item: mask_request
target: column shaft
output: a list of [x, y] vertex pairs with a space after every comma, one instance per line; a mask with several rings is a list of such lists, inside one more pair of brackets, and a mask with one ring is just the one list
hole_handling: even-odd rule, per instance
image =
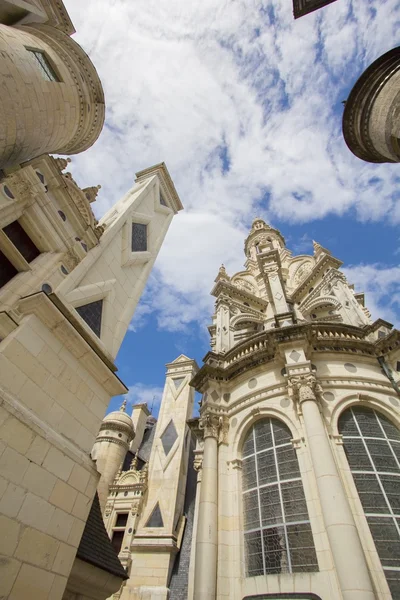
[[303, 417], [314, 471], [317, 483], [324, 521], [338, 577], [344, 600], [376, 600], [362, 547], [347, 497], [340, 478], [317, 402], [313, 400], [307, 400], [302, 403]]
[[217, 552], [218, 530], [217, 524], [218, 516], [217, 510], [218, 488], [218, 473], [217, 469], [218, 455], [217, 439], [213, 437], [206, 437], [204, 441], [204, 449], [201, 486], [197, 529], [194, 582], [194, 600], [215, 600], [216, 596], [217, 562]]

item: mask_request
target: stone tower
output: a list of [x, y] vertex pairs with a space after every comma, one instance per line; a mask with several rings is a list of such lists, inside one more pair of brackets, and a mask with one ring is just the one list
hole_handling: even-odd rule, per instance
[[76, 31], [61, 0], [39, 0], [34, 3], [11, 1], [3, 2], [1, 7], [0, 42], [1, 59], [0, 80], [2, 92], [0, 99], [0, 169], [6, 170], [46, 153], [76, 154], [90, 147], [97, 139], [103, 127], [105, 110], [103, 89], [95, 68], [87, 55], [71, 36]]
[[362, 294], [356, 294], [340, 270], [341, 262], [315, 241], [313, 255], [292, 256], [280, 232], [256, 218], [245, 243], [245, 269], [231, 276], [221, 266], [212, 293], [217, 300], [210, 330], [212, 347], [191, 384], [203, 394], [199, 418], [189, 424], [197, 437], [196, 464], [199, 468], [187, 598], [198, 600], [291, 597], [324, 600], [387, 600], [400, 598], [400, 554], [393, 549], [400, 543], [396, 496], [400, 478], [400, 414], [399, 409], [400, 333], [382, 319], [372, 323]]
[[[138, 173], [134, 186], [98, 223], [91, 209], [98, 187], [81, 189], [65, 169], [68, 163], [45, 155], [31, 161], [7, 176], [0, 185], [0, 528], [4, 533], [0, 564], [0, 597], [47, 599], [61, 600], [95, 493], [99, 476], [90, 454], [111, 397], [128, 392], [118, 375], [114, 361], [146, 282], [172, 219], [182, 206], [165, 164], [160, 164]], [[129, 416], [119, 413], [107, 423], [127, 450], [133, 436], [133, 425]], [[118, 455], [118, 443], [110, 443], [110, 451]]]
[[361, 159], [373, 163], [400, 162], [400, 97], [399, 93], [400, 83], [400, 47], [396, 47], [378, 58], [367, 68], [354, 85], [346, 102], [343, 117], [343, 133], [345, 141], [351, 152]]
[[107, 414], [103, 420], [102, 424], [91, 454], [92, 459], [96, 461], [96, 467], [101, 475], [98, 487], [98, 492], [101, 510], [104, 510], [107, 499], [109, 493], [109, 489], [122, 465], [131, 442], [134, 437], [134, 427], [131, 417], [125, 412], [126, 402], [125, 400], [119, 411], [115, 411]]

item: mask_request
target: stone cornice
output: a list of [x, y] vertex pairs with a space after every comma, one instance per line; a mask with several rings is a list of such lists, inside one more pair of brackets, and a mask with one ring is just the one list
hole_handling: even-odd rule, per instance
[[229, 297], [234, 298], [242, 298], [246, 301], [250, 301], [258, 305], [263, 309], [267, 307], [268, 301], [254, 295], [241, 288], [239, 288], [232, 284], [228, 282], [220, 280], [216, 283], [210, 294], [218, 298], [221, 294], [225, 294]]
[[184, 208], [183, 206], [171, 177], [165, 163], [162, 162], [136, 173], [136, 177], [135, 182], [138, 183], [149, 179], [153, 176], [157, 176], [164, 198], [168, 204], [169, 207], [176, 213]]
[[367, 339], [373, 326], [368, 326], [361, 328], [341, 323], [317, 323], [306, 323], [270, 330], [255, 335], [237, 345], [223, 356], [210, 351], [204, 358], [204, 365], [192, 380], [190, 384], [200, 392], [208, 379], [223, 381], [232, 380], [246, 370], [273, 360], [276, 356], [280, 344], [301, 339], [305, 340], [315, 351], [324, 352], [338, 352], [376, 357], [389, 352], [400, 345], [400, 332], [396, 329], [385, 338], [377, 341]]

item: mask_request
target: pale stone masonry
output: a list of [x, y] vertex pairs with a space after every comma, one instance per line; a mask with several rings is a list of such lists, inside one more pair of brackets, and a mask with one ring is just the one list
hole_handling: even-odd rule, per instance
[[[0, 544], [0, 597], [20, 600], [28, 598], [56, 600], [62, 598], [98, 482], [99, 474], [90, 456], [101, 422], [111, 397], [128, 391], [117, 375], [114, 360], [172, 218], [182, 207], [165, 165], [159, 165], [138, 173], [137, 183], [98, 224], [89, 205], [96, 197], [98, 187], [80, 189], [69, 173], [63, 173], [68, 161], [44, 156], [30, 162], [5, 178], [0, 185], [0, 257], [1, 263], [0, 314], [0, 513], [2, 538]], [[115, 577], [114, 588], [106, 587], [95, 598], [107, 597], [122, 581]], [[132, 239], [138, 223], [140, 233], [139, 242]], [[81, 576], [76, 565], [75, 580]]]
[[0, 169], [8, 169], [46, 153], [75, 154], [87, 149], [96, 141], [103, 127], [105, 110], [103, 89], [95, 68], [83, 50], [71, 37], [75, 30], [61, 0], [40, 0], [34, 3], [16, 0], [1, 0], [0, 5], [0, 82], [1, 86], [0, 105]]
[[[362, 294], [356, 293], [340, 270], [341, 262], [315, 241], [313, 255], [292, 256], [280, 232], [256, 218], [245, 242], [245, 269], [231, 276], [221, 266], [212, 293], [217, 299], [210, 329], [211, 347], [200, 370], [184, 355], [167, 365], [166, 384], [149, 460], [141, 453], [154, 422], [141, 404], [133, 410], [136, 424], [147, 418], [143, 444], [141, 434], [122, 465], [120, 456], [114, 462], [115, 478], [110, 490], [104, 515], [105, 524], [130, 577], [113, 597], [125, 600], [152, 600], [186, 598], [190, 600], [228, 600], [293, 598], [305, 600], [400, 600], [400, 572], [398, 506], [400, 487], [400, 332], [381, 319], [372, 323]], [[185, 504], [181, 500], [187, 476], [185, 447], [182, 440], [188, 425], [198, 442], [193, 456], [198, 484], [188, 479]], [[200, 416], [190, 419], [189, 385], [202, 393]], [[163, 439], [172, 420], [177, 432], [164, 440], [174, 445], [163, 447]], [[171, 372], [182, 364], [182, 374]]]

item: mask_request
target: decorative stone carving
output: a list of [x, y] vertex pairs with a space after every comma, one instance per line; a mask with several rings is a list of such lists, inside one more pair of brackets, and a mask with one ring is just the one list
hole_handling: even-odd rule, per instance
[[219, 443], [226, 444], [228, 443], [228, 439], [229, 423], [228, 417], [224, 416], [220, 416], [219, 419]]
[[220, 417], [214, 413], [206, 412], [200, 419], [199, 426], [203, 431], [204, 439], [208, 437], [213, 437], [218, 440], [219, 439]]
[[54, 159], [56, 165], [60, 172], [64, 171], [67, 167], [70, 162], [71, 164], [71, 159], [69, 158], [64, 159], [64, 158], [59, 157]]
[[294, 278], [294, 285], [296, 286], [300, 284], [309, 274], [312, 270], [313, 266], [311, 262], [309, 261], [301, 264], [296, 271]]
[[288, 384], [288, 394], [301, 405], [305, 401], [311, 400], [316, 401], [319, 399], [323, 391], [321, 386], [314, 375], [310, 373], [310, 374], [289, 377]]
[[85, 188], [82, 189], [82, 191], [85, 195], [88, 201], [91, 203], [95, 201], [97, 197], [98, 193], [101, 188], [101, 185], [96, 185], [98, 186], [93, 186]]
[[194, 470], [197, 472], [198, 472], [202, 469], [203, 457], [202, 455], [196, 455], [194, 459], [193, 466]]

